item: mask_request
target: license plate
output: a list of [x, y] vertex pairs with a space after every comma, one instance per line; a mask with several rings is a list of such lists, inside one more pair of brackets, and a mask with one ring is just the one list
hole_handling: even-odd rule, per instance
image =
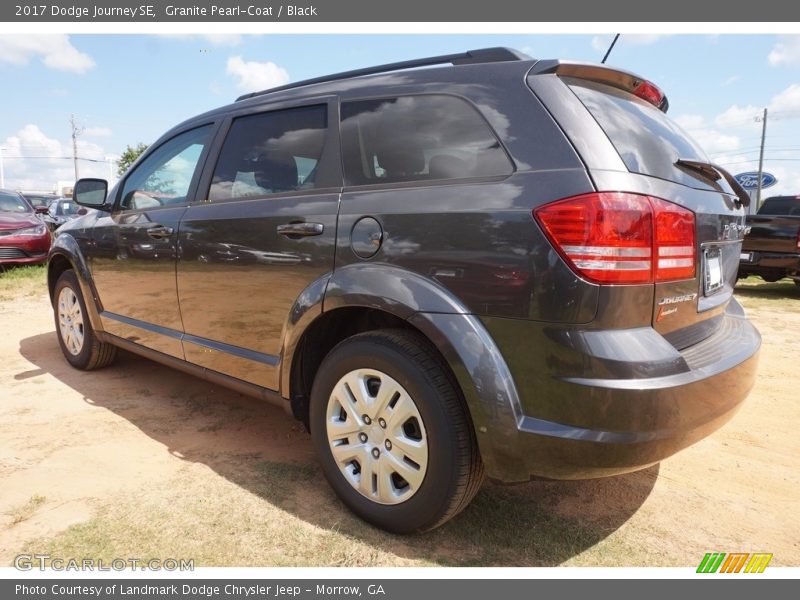
[[720, 254], [718, 250], [711, 250], [705, 252], [705, 290], [706, 294], [713, 292], [722, 287], [723, 281], [721, 258]]
[[752, 262], [753, 258], [753, 253], [749, 252], [742, 252], [744, 253], [740, 253], [740, 261], [748, 262]]

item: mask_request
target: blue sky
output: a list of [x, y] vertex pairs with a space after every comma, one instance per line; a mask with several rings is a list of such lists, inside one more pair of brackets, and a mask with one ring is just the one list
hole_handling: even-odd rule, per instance
[[[74, 113], [82, 131], [79, 140], [79, 156], [99, 162], [79, 161], [81, 176], [108, 176], [107, 157], [118, 157], [127, 144], [149, 143], [182, 119], [229, 102], [242, 93], [328, 73], [382, 63], [490, 46], [511, 46], [539, 58], [558, 58], [599, 62], [611, 40], [611, 35], [299, 35], [179, 35], [66, 34], [16, 35], [0, 34], [0, 77], [6, 82], [0, 103], [4, 114], [0, 127], [6, 187], [20, 189], [52, 189], [58, 180], [73, 180], [72, 157], [69, 117]], [[691, 132], [713, 159], [735, 173], [757, 168], [761, 124], [753, 119], [769, 106], [765, 169], [777, 175], [780, 183], [767, 193], [800, 193], [800, 35], [621, 35], [608, 64], [635, 72], [657, 83], [670, 97], [670, 115]]]

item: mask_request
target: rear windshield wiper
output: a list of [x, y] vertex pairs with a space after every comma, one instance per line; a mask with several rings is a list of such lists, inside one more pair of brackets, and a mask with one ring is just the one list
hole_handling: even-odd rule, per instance
[[685, 167], [701, 174], [710, 180], [715, 182], [724, 179], [730, 186], [738, 198], [739, 203], [744, 206], [749, 206], [750, 202], [750, 197], [746, 190], [739, 183], [728, 171], [721, 167], [708, 162], [684, 159], [679, 158], [675, 163], [678, 167]]

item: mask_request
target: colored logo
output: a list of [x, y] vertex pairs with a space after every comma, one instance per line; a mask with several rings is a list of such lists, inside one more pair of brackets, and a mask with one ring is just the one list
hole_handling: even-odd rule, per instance
[[[734, 177], [741, 186], [747, 190], [753, 190], [758, 188], [759, 172], [755, 171], [737, 174]], [[777, 179], [773, 174], [765, 172], [761, 172], [761, 185], [762, 189], [770, 187], [777, 183]]]
[[719, 553], [715, 552], [705, 554], [696, 571], [698, 573], [763, 573], [766, 568], [773, 557], [773, 553]]

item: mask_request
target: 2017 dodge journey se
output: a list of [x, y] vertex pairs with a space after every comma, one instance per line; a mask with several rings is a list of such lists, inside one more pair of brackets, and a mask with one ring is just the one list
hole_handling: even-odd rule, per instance
[[103, 180], [82, 179], [75, 186], [76, 202], [98, 210], [60, 227], [49, 256], [48, 278], [61, 349], [73, 367], [89, 370], [109, 365], [119, 347], [283, 406], [308, 426], [323, 473], [342, 501], [363, 519], [395, 533], [425, 531], [446, 522], [471, 502], [485, 475], [504, 482], [527, 481], [532, 476], [567, 479], [613, 475], [647, 467], [711, 433], [731, 417], [754, 383], [760, 338], [733, 295], [744, 228], [746, 192], [666, 115], [667, 97], [647, 79], [606, 66], [531, 59], [510, 49], [494, 48], [351, 71], [243, 96], [232, 104], [186, 121], [157, 140], [111, 191]]

